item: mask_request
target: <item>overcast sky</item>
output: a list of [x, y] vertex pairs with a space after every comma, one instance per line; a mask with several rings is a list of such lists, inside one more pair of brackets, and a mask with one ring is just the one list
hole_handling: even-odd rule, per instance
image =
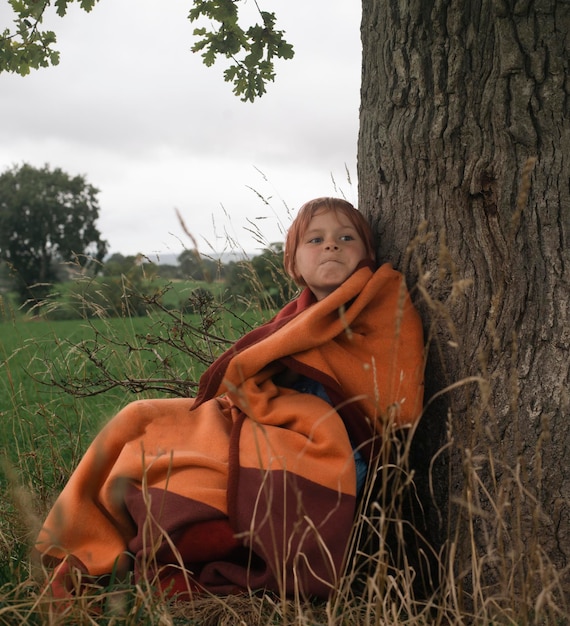
[[[201, 252], [223, 251], [237, 245], [251, 253], [262, 246], [248, 232], [259, 228], [266, 241], [281, 241], [290, 216], [305, 200], [322, 195], [343, 195], [353, 202], [357, 201], [356, 156], [360, 78], [360, 2], [356, 0], [260, 0], [260, 8], [273, 11], [297, 54], [292, 61], [277, 61], [277, 79], [268, 85], [268, 93], [254, 104], [241, 102], [222, 79], [223, 61], [207, 69], [198, 54], [191, 53], [193, 25], [187, 19], [191, 0], [101, 0], [89, 15], [74, 7], [65, 18], [48, 17], [50, 26], [56, 31], [61, 58], [60, 66], [35, 71], [26, 77], [0, 73], [0, 171], [25, 162], [38, 167], [48, 164], [72, 175], [81, 174], [99, 190], [100, 218], [97, 224], [112, 253], [133, 254], [141, 252], [154, 259], [165, 254], [176, 254], [193, 245], [177, 221], [175, 209], [179, 210], [186, 225], [197, 240]], [[11, 26], [11, 10], [0, 0], [0, 30]]]

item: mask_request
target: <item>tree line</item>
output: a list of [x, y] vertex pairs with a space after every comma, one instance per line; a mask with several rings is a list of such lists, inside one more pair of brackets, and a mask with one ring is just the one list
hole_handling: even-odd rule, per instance
[[[19, 305], [28, 308], [38, 307], [50, 299], [55, 285], [73, 282], [78, 283], [68, 287], [67, 292], [95, 302], [109, 313], [120, 311], [125, 289], [130, 292], [130, 313], [141, 314], [145, 312], [144, 285], [157, 279], [201, 281], [207, 284], [222, 283], [224, 296], [239, 302], [245, 302], [255, 296], [276, 307], [282, 306], [294, 293], [292, 285], [282, 270], [283, 243], [272, 243], [258, 255], [252, 258], [224, 263], [219, 259], [204, 257], [195, 250], [185, 249], [177, 258], [177, 265], [156, 265], [143, 255], [124, 255], [117, 253], [107, 257], [108, 246], [96, 224], [99, 216], [98, 189], [89, 184], [84, 176], [71, 176], [58, 168], [43, 167], [39, 168], [24, 164], [7, 169], [0, 176], [0, 277], [2, 290], [15, 292]], [[88, 279], [79, 284], [78, 278]]]

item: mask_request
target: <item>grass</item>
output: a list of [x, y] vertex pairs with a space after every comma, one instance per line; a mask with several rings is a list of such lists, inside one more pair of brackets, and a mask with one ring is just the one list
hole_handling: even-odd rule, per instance
[[[27, 552], [38, 525], [102, 422], [126, 402], [123, 386], [88, 398], [77, 397], [47, 382], [57, 362], [62, 376], [74, 377], [78, 372], [70, 356], [71, 348], [104, 332], [107, 341], [113, 338], [117, 369], [125, 368], [124, 345], [136, 347], [126, 370], [151, 368], [150, 375], [156, 375], [155, 364], [145, 353], [145, 337], [166, 327], [163, 311], [158, 317], [64, 322], [30, 321], [6, 322], [0, 325], [2, 352], [1, 434], [4, 468], [1, 485], [11, 496], [1, 502], [0, 545], [0, 624], [245, 624], [324, 624], [340, 626], [362, 624], [492, 624], [563, 624], [568, 616], [561, 594], [560, 577], [542, 553], [537, 542], [528, 544], [525, 561], [510, 552], [513, 540], [501, 522], [513, 500], [508, 503], [491, 493], [492, 510], [485, 512], [474, 497], [481, 485], [481, 458], [465, 456], [466, 497], [461, 503], [464, 517], [471, 526], [472, 541], [487, 533], [486, 543], [468, 572], [458, 572], [453, 529], [449, 531], [451, 542], [437, 550], [422, 538], [420, 525], [412, 525], [409, 505], [410, 499], [418, 503], [413, 466], [410, 461], [412, 438], [387, 437], [355, 525], [352, 556], [336, 595], [327, 602], [313, 603], [260, 593], [225, 597], [202, 596], [191, 602], [177, 602], [161, 597], [150, 580], [136, 585], [116, 585], [88, 590], [63, 613], [54, 613], [38, 584]], [[517, 588], [515, 571], [530, 563], [541, 571], [542, 589]], [[489, 589], [483, 571], [495, 568], [499, 588]], [[422, 585], [422, 575], [440, 578], [439, 584]], [[513, 487], [524, 495], [522, 486], [513, 479]]]
[[[42, 519], [100, 426], [126, 402], [128, 390], [136, 391], [136, 397], [157, 396], [156, 389], [146, 390], [143, 383], [171, 376], [174, 371], [183, 372], [186, 381], [196, 381], [207, 363], [189, 359], [179, 348], [193, 329], [213, 335], [217, 333], [230, 341], [260, 321], [260, 310], [242, 311], [239, 317], [231, 310], [210, 311], [211, 317], [195, 314], [181, 315], [161, 298], [158, 310], [146, 317], [104, 318], [53, 321], [14, 315], [0, 325], [0, 450], [1, 456], [0, 487], [10, 496], [0, 501], [0, 623], [43, 623], [60, 619], [44, 614], [41, 605], [41, 593], [34, 581], [33, 566], [28, 557], [30, 544]], [[149, 607], [149, 598], [144, 596], [142, 606], [136, 589], [120, 592], [122, 611], [127, 610], [126, 623], [162, 623], [156, 604]], [[124, 382], [103, 392], [90, 384], [101, 372], [102, 362], [106, 378]], [[210, 361], [222, 348], [217, 341], [209, 345], [207, 336], [199, 348]], [[177, 284], [170, 302], [177, 302], [197, 285], [188, 282]], [[114, 606], [117, 589], [104, 594], [106, 603]], [[81, 623], [85, 617], [67, 617], [68, 623]], [[71, 613], [83, 614], [87, 607], [77, 605]], [[134, 380], [143, 382], [138, 388], [132, 388]], [[82, 397], [78, 390], [83, 388], [89, 395]]]
[[[199, 339], [203, 319], [197, 314], [184, 314], [164, 309], [145, 317], [128, 317], [51, 321], [25, 317], [0, 323], [0, 439], [11, 463], [26, 458], [25, 449], [46, 450], [41, 438], [48, 436], [61, 442], [61, 434], [67, 439], [73, 430], [89, 439], [105, 420], [125, 402], [125, 389], [142, 394], [149, 381], [173, 376], [173, 372], [182, 372], [186, 381], [196, 382], [208, 363], [221, 350], [220, 343], [204, 341], [202, 360], [190, 359], [181, 349], [187, 338], [183, 335], [196, 328]], [[221, 310], [208, 329], [230, 341], [260, 322], [259, 312], [243, 312], [240, 318]], [[81, 386], [88, 395], [79, 402], [72, 396], [79, 395]], [[125, 383], [107, 389], [104, 385], [111, 380]], [[179, 285], [177, 296], [194, 287]], [[103, 362], [106, 374], [100, 375]], [[102, 378], [99, 388], [96, 382]]]
[[[237, 337], [268, 314], [255, 307], [243, 317], [228, 309], [215, 316], [180, 315], [171, 309], [193, 285], [179, 283], [150, 316], [63, 321], [24, 320], [11, 313], [0, 326], [0, 438], [3, 462], [0, 485], [7, 497], [0, 501], [0, 624], [80, 624], [139, 625], [194, 624], [203, 626], [279, 624], [345, 626], [369, 624], [378, 626], [472, 624], [562, 625], [570, 622], [570, 607], [565, 592], [569, 570], [551, 564], [535, 531], [541, 510], [517, 468], [507, 468], [482, 439], [461, 447], [453, 426], [466, 416], [456, 416], [448, 406], [433, 411], [447, 433], [445, 446], [417, 464], [417, 447], [430, 440], [430, 413], [438, 399], [429, 397], [428, 410], [414, 437], [386, 436], [355, 522], [350, 559], [336, 592], [327, 602], [311, 602], [258, 592], [221, 597], [202, 595], [187, 603], [162, 597], [151, 580], [89, 587], [62, 612], [54, 612], [38, 582], [37, 567], [29, 557], [30, 544], [43, 517], [101, 424], [130, 398], [189, 391], [208, 361], [222, 348], [215, 336]], [[490, 384], [482, 377], [455, 382], [441, 397], [456, 389], [475, 388], [478, 404], [470, 409], [477, 420], [484, 413]], [[459, 488], [446, 486], [445, 474], [451, 453], [460, 459], [464, 479]], [[445, 318], [448, 313], [432, 301], [420, 282], [417, 288], [436, 314]], [[170, 377], [176, 380], [171, 390], [155, 388], [149, 382]], [[106, 369], [107, 390], [97, 380], [103, 363]], [[191, 336], [192, 354], [180, 350]], [[441, 541], [429, 534], [434, 526], [440, 531]]]

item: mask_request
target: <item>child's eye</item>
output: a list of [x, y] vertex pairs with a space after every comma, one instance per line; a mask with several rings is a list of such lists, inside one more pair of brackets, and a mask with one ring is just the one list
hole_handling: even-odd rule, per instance
[[344, 235], [339, 238], [343, 241], [350, 241], [354, 240], [354, 237], [351, 235]]
[[323, 242], [322, 241], [322, 237], [314, 237], [309, 240], [309, 243], [314, 244]]

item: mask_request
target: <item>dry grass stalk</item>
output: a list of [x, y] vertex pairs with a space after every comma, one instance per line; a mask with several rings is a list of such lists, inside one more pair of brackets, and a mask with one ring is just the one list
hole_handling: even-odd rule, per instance
[[[31, 578], [31, 564], [18, 570], [19, 580], [5, 580], [0, 592], [0, 624], [88, 624], [139, 625], [144, 624], [259, 625], [272, 624], [350, 626], [364, 623], [378, 626], [511, 623], [524, 624], [561, 624], [570, 622], [570, 603], [563, 593], [563, 578], [568, 572], [558, 570], [546, 555], [535, 532], [541, 515], [539, 503], [528, 488], [520, 466], [508, 467], [491, 450], [484, 418], [493, 412], [485, 358], [481, 356], [481, 374], [455, 381], [428, 400], [428, 407], [441, 397], [477, 388], [469, 415], [455, 415], [451, 406], [441, 418], [447, 425], [447, 440], [430, 461], [430, 474], [438, 460], [455, 450], [462, 456], [463, 494], [451, 494], [451, 504], [458, 509], [457, 526], [448, 528], [445, 546], [432, 547], [405, 508], [410, 500], [422, 505], [416, 487], [417, 477], [410, 458], [414, 430], [399, 435], [388, 428], [371, 472], [357, 517], [345, 571], [333, 596], [327, 602], [313, 603], [262, 592], [222, 597], [194, 594], [191, 602], [172, 601], [157, 593], [153, 574], [135, 585], [124, 583], [106, 587], [86, 586], [64, 611], [55, 611], [42, 587]], [[451, 312], [453, 300], [464, 296], [468, 283], [459, 276], [445, 244], [441, 246], [440, 273], [417, 267], [418, 283], [415, 292], [440, 327], [444, 326], [454, 350], [462, 347]], [[14, 534], [24, 538], [37, 521], [16, 507], [14, 516], [1, 520], [0, 543], [5, 553], [15, 549]], [[453, 427], [455, 420], [468, 420], [473, 429], [473, 445], [459, 450]], [[513, 223], [519, 219], [528, 197], [534, 160], [527, 161]], [[536, 457], [537, 477], [542, 476], [541, 451], [550, 436], [548, 424], [543, 422]], [[448, 298], [443, 301], [432, 296], [434, 281], [449, 281]], [[424, 228], [410, 245], [407, 255], [410, 259], [416, 247], [430, 241], [431, 234]], [[433, 323], [428, 332], [429, 343], [441, 335]], [[468, 559], [459, 560], [459, 547], [469, 546]], [[28, 499], [37, 497], [31, 484], [26, 485]], [[147, 571], [157, 571], [151, 557]], [[516, 411], [516, 398], [511, 398], [511, 412]], [[20, 495], [22, 485], [12, 478]], [[518, 393], [513, 383], [511, 395]], [[185, 568], [180, 558], [177, 566]]]

